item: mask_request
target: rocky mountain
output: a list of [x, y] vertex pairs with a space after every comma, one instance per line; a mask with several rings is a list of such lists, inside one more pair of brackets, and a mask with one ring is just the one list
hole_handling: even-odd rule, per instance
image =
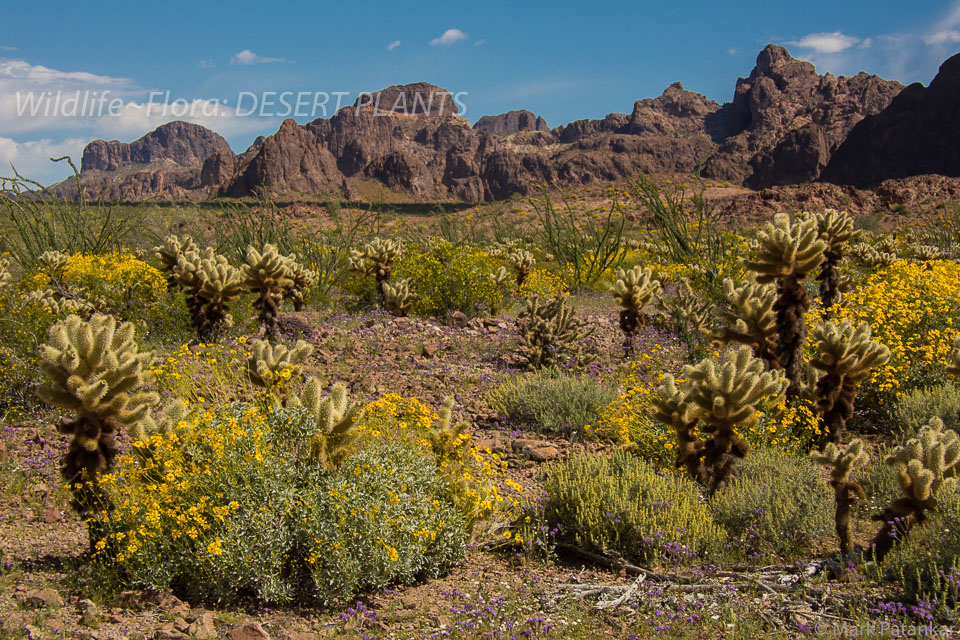
[[919, 83], [908, 86], [883, 110], [859, 122], [832, 156], [822, 174], [824, 180], [839, 184], [851, 184], [863, 188], [872, 187], [888, 179], [924, 174], [937, 174], [956, 177], [960, 175], [960, 53], [950, 58], [942, 64], [937, 75], [926, 88]]
[[363, 97], [332, 115], [302, 125], [287, 119], [275, 134], [257, 140], [243, 154], [234, 154], [219, 136], [197, 125], [173, 122], [132, 143], [95, 141], [85, 149], [81, 182], [107, 199], [129, 192], [136, 197], [176, 198], [241, 197], [266, 184], [276, 194], [351, 193], [361, 183], [373, 183], [417, 197], [484, 201], [532, 191], [539, 183], [568, 187], [645, 172], [691, 172], [700, 166], [705, 177], [758, 188], [816, 180], [848, 133], [863, 118], [881, 113], [903, 86], [864, 73], [848, 78], [817, 74], [812, 64], [791, 58], [785, 48], [770, 44], [761, 52], [750, 75], [737, 81], [732, 103], [721, 105], [674, 82], [660, 96], [636, 101], [630, 114], [612, 113], [600, 120], [581, 120], [549, 130], [544, 120], [527, 110], [480, 118], [473, 128], [458, 112], [458, 105], [449, 92], [428, 83], [396, 85]]
[[522, 131], [530, 131], [551, 132], [546, 122], [543, 118], [527, 110], [514, 110], [506, 113], [493, 116], [483, 116], [474, 124], [473, 129], [504, 137], [512, 135]]

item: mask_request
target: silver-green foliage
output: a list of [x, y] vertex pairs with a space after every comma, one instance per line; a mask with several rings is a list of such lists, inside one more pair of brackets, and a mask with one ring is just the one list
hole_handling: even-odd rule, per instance
[[702, 500], [696, 483], [672, 473], [662, 474], [646, 462], [631, 453], [619, 451], [609, 457], [580, 455], [551, 467], [543, 488], [550, 497], [545, 507], [545, 517], [549, 524], [561, 528], [561, 540], [592, 552], [617, 554], [633, 561], [671, 560], [677, 562], [702, 562], [713, 556], [723, 545], [726, 537], [722, 529], [715, 524], [708, 507]]

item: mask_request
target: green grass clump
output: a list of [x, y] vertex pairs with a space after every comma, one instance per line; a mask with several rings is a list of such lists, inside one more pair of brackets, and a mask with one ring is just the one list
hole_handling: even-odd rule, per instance
[[627, 452], [617, 452], [612, 457], [580, 456], [572, 458], [551, 468], [543, 487], [549, 496], [545, 508], [545, 521], [559, 529], [558, 539], [592, 552], [611, 553], [636, 561], [664, 561], [675, 562], [700, 561], [714, 554], [725, 541], [725, 533], [714, 522], [708, 507], [702, 500], [697, 486], [691, 481], [669, 472], [660, 472], [643, 460]]
[[929, 602], [936, 602], [941, 608], [953, 607], [952, 615], [957, 616], [957, 607], [960, 603], [960, 507], [960, 492], [952, 491], [938, 498], [939, 511], [923, 527], [914, 527], [909, 537], [888, 558], [884, 564], [889, 578], [903, 585], [907, 597], [913, 599], [925, 599]]
[[599, 418], [600, 410], [615, 400], [617, 395], [614, 389], [605, 387], [593, 379], [558, 375], [548, 371], [533, 373], [503, 384], [494, 391], [491, 401], [493, 409], [516, 424], [531, 427], [541, 432], [560, 433], [568, 436], [581, 432], [584, 426], [595, 423]]
[[741, 553], [748, 557], [768, 553], [789, 557], [811, 549], [820, 541], [829, 539], [832, 528], [833, 499], [816, 465], [805, 457], [770, 447], [752, 451], [739, 463], [740, 475], [714, 496], [711, 505], [716, 522], [726, 529], [732, 541], [729, 549], [734, 555]]
[[896, 412], [903, 434], [908, 438], [913, 436], [934, 417], [940, 418], [946, 427], [957, 431], [960, 426], [960, 389], [953, 381], [942, 384], [907, 391], [900, 397], [896, 408]]

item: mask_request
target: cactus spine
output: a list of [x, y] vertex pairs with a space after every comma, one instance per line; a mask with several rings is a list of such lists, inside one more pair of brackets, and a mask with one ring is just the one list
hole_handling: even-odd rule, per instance
[[73, 492], [75, 508], [83, 515], [99, 505], [101, 497], [97, 484], [98, 475], [111, 469], [118, 452], [116, 433], [122, 426], [135, 431], [159, 399], [156, 393], [142, 391], [143, 367], [152, 359], [152, 353], [139, 352], [134, 336], [134, 325], [124, 322], [118, 329], [114, 317], [97, 314], [87, 322], [74, 314], [50, 327], [48, 342], [41, 346], [40, 369], [49, 381], [37, 388], [37, 396], [48, 404], [77, 412], [73, 420], [63, 419], [58, 430], [73, 437], [61, 463], [61, 473]]
[[636, 330], [645, 324], [644, 307], [662, 290], [661, 283], [653, 278], [651, 269], [637, 266], [628, 271], [621, 268], [617, 271], [616, 281], [611, 289], [613, 296], [621, 308], [619, 319], [620, 327], [625, 336], [624, 349], [626, 355], [632, 355]]
[[897, 541], [906, 536], [914, 525], [923, 525], [927, 520], [927, 512], [937, 509], [937, 497], [940, 492], [954, 490], [957, 485], [957, 477], [960, 472], [960, 439], [954, 431], [944, 429], [943, 421], [934, 417], [921, 431], [919, 435], [896, 449], [884, 461], [896, 470], [903, 496], [893, 500], [883, 513], [873, 518], [884, 522], [873, 541], [873, 556], [880, 562]]
[[810, 455], [818, 463], [832, 468], [830, 484], [835, 494], [835, 526], [841, 554], [846, 555], [853, 550], [853, 538], [850, 529], [850, 513], [852, 505], [857, 499], [865, 499], [866, 495], [862, 486], [855, 480], [851, 479], [851, 474], [854, 470], [867, 464], [870, 457], [865, 450], [863, 442], [858, 439], [850, 442], [845, 448], [841, 448], [831, 441], [822, 452], [814, 452]]
[[855, 328], [848, 321], [839, 324], [828, 322], [817, 327], [814, 332], [818, 352], [810, 364], [822, 373], [816, 383], [817, 407], [825, 425], [821, 443], [828, 441], [836, 443], [841, 442], [847, 421], [852, 417], [858, 384], [869, 374], [870, 370], [887, 362], [891, 353], [886, 346], [871, 339], [871, 331], [868, 324], [862, 323]]
[[816, 221], [809, 218], [793, 220], [786, 214], [779, 214], [758, 233], [759, 244], [754, 259], [745, 261], [747, 268], [756, 273], [756, 280], [762, 284], [775, 282], [777, 287], [777, 299], [773, 306], [777, 319], [777, 349], [776, 356], [789, 381], [788, 396], [794, 398], [799, 396], [803, 385], [802, 372], [802, 350], [806, 329], [804, 317], [809, 307], [808, 295], [802, 283], [807, 276], [823, 262], [826, 243], [820, 239]]
[[279, 253], [275, 245], [266, 244], [261, 251], [251, 246], [247, 247], [246, 262], [241, 268], [241, 275], [243, 286], [258, 297], [253, 305], [259, 312], [259, 320], [268, 335], [276, 335], [279, 311], [282, 304], [284, 291], [293, 285], [287, 259]]
[[527, 368], [534, 369], [561, 364], [571, 359], [576, 359], [585, 363], [593, 358], [584, 354], [579, 342], [593, 334], [592, 330], [585, 330], [583, 323], [575, 319], [572, 309], [567, 306], [566, 297], [561, 295], [542, 302], [539, 296], [533, 295], [526, 300], [526, 308], [518, 316], [517, 323], [520, 340], [519, 354]]

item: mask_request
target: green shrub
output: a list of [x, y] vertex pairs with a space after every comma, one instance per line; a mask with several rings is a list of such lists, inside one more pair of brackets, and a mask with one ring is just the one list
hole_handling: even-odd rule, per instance
[[504, 288], [495, 284], [493, 277], [504, 262], [477, 248], [457, 246], [442, 240], [434, 239], [429, 246], [423, 249], [407, 247], [395, 270], [395, 279], [409, 279], [409, 289], [415, 296], [412, 307], [414, 314], [435, 317], [444, 317], [454, 312], [459, 311], [470, 317], [491, 313], [498, 308], [503, 298]]
[[960, 390], [954, 382], [948, 382], [943, 384], [911, 390], [903, 394], [900, 398], [896, 410], [899, 425], [904, 435], [908, 438], [914, 435], [934, 417], [940, 418], [946, 427], [956, 430], [960, 427]]
[[891, 501], [901, 496], [902, 491], [897, 480], [896, 471], [884, 461], [891, 451], [889, 447], [881, 445], [875, 449], [868, 464], [857, 472], [857, 478], [867, 495], [867, 499], [856, 502], [855, 508], [868, 518], [881, 513]]
[[466, 533], [461, 517], [448, 500], [433, 459], [402, 445], [380, 446], [364, 450], [331, 471], [311, 456], [310, 441], [316, 426], [305, 410], [236, 405], [232, 408], [196, 413], [172, 431], [137, 442], [133, 455], [124, 456], [113, 473], [100, 478], [111, 507], [96, 513], [92, 524], [104, 535], [95, 547], [93, 559], [106, 577], [136, 588], [172, 588], [181, 598], [222, 602], [244, 600], [277, 603], [315, 600], [327, 604], [343, 601], [362, 591], [440, 574], [462, 558]]
[[608, 458], [582, 455], [551, 467], [543, 487], [550, 498], [545, 505], [545, 518], [550, 525], [559, 528], [558, 540], [574, 544], [589, 551], [618, 554], [635, 561], [665, 560], [676, 562], [702, 560], [717, 551], [725, 540], [725, 533], [714, 522], [707, 505], [703, 503], [697, 486], [691, 481], [669, 472], [660, 472], [638, 457], [621, 451]]
[[960, 517], [960, 491], [954, 491], [938, 498], [939, 510], [923, 527], [915, 527], [908, 538], [888, 557], [885, 567], [889, 578], [903, 585], [906, 595], [912, 599], [925, 598], [943, 605], [957, 606], [960, 602]]
[[499, 386], [494, 392], [491, 401], [493, 409], [517, 425], [530, 426], [539, 431], [561, 433], [569, 436], [580, 431], [587, 425], [592, 424], [599, 419], [601, 409], [615, 400], [617, 396], [615, 389], [605, 387], [592, 379], [559, 375], [549, 372], [534, 372]]
[[816, 465], [804, 456], [769, 447], [751, 451], [739, 464], [740, 476], [715, 495], [711, 503], [716, 522], [726, 529], [733, 542], [730, 549], [734, 554], [741, 552], [748, 556], [766, 553], [788, 556], [810, 549], [816, 542], [829, 539], [832, 531], [833, 498]]

